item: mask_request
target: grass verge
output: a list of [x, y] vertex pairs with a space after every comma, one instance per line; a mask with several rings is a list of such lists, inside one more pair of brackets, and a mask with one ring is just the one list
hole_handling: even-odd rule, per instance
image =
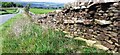
[[54, 11], [53, 9], [41, 9], [35, 8], [31, 8], [30, 11], [36, 14], [45, 14], [43, 13], [47, 14], [46, 13]]
[[3, 39], [4, 38], [0, 37], [0, 55], [1, 55], [2, 51], [2, 50], [3, 44], [2, 46]]
[[[10, 33], [6, 32], [9, 31], [11, 26], [12, 26], [13, 22], [16, 22], [14, 21], [22, 15], [20, 14], [18, 15], [13, 18], [9, 20], [5, 23], [1, 25], [0, 26], [0, 54], [2, 52], [3, 42], [4, 36], [5, 36]], [[5, 30], [5, 31], [4, 32], [4, 30]]]

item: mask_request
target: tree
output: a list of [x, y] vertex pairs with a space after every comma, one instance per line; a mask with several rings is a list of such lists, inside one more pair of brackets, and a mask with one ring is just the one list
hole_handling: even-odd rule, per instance
[[26, 4], [28, 5], [25, 7], [25, 12], [28, 13], [29, 13], [30, 8], [30, 4]]
[[16, 4], [16, 7], [22, 7], [24, 6], [20, 4]]
[[11, 7], [15, 4], [13, 2], [2, 2], [2, 7]]
[[60, 10], [62, 7], [59, 7]]
[[0, 7], [23, 7], [23, 5], [12, 2], [2, 2], [1, 4], [3, 5]]
[[28, 5], [24, 8], [25, 11], [25, 13], [30, 19], [31, 17], [29, 13], [30, 9], [30, 4], [26, 4]]

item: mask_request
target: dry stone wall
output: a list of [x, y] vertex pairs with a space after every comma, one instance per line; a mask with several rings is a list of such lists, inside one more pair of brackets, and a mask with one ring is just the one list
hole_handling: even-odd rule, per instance
[[120, 2], [112, 2], [108, 3], [104, 3], [96, 4], [90, 7], [91, 8], [81, 7], [75, 7], [67, 8], [60, 10], [48, 13], [49, 14], [38, 15], [34, 18], [37, 18], [37, 22], [40, 24], [44, 24], [43, 23], [52, 27], [56, 29], [59, 29], [63, 31], [70, 32], [70, 36], [71, 35], [75, 37], [79, 37], [77, 36], [90, 40], [88, 39], [92, 40], [96, 40], [101, 42], [101, 44], [113, 51], [120, 52], [120, 41], [119, 43], [120, 37]]

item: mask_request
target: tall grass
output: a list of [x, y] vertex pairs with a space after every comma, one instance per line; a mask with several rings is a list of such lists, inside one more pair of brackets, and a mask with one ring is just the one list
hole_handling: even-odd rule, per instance
[[24, 27], [24, 31], [22, 32], [20, 36], [16, 37], [14, 33], [9, 34], [8, 33], [6, 37], [4, 37], [5, 41], [4, 39], [3, 50], [3, 52], [8, 53], [74, 53], [78, 51], [81, 51], [83, 53], [97, 53], [103, 51], [92, 47], [88, 47], [86, 43], [86, 42], [79, 40], [69, 39], [64, 37], [65, 34], [61, 31], [53, 31], [55, 30], [48, 28], [50, 29], [45, 30], [45, 29], [39, 26], [34, 24], [29, 24], [31, 25], [28, 25]]
[[[51, 53], [60, 52], [64, 53], [65, 52], [69, 52], [73, 50], [71, 48], [70, 50], [70, 46], [69, 48], [68, 45], [71, 45], [71, 47], [72, 48], [72, 45], [80, 46], [80, 44], [85, 45], [87, 44], [83, 41], [80, 41], [80, 43], [76, 41], [74, 41], [71, 39], [64, 38], [64, 34], [65, 35], [63, 32], [59, 31], [55, 31], [51, 29], [46, 30], [39, 26], [34, 24], [30, 24], [32, 25], [25, 26], [24, 29], [24, 30], [19, 37], [15, 37], [14, 33], [10, 34], [7, 35], [4, 42], [3, 52], [8, 52], [8, 53], [10, 52], [15, 53], [13, 52], [20, 53], [18, 52], [27, 53], [32, 53], [30, 52], [37, 53], [45, 53], [49, 52]], [[77, 43], [74, 43], [75, 42]]]

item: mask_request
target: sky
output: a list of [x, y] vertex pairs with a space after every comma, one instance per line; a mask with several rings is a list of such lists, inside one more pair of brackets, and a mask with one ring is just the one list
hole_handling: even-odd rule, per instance
[[75, 1], [73, 0], [0, 0], [0, 1], [5, 2], [52, 2], [61, 3], [65, 3]]

